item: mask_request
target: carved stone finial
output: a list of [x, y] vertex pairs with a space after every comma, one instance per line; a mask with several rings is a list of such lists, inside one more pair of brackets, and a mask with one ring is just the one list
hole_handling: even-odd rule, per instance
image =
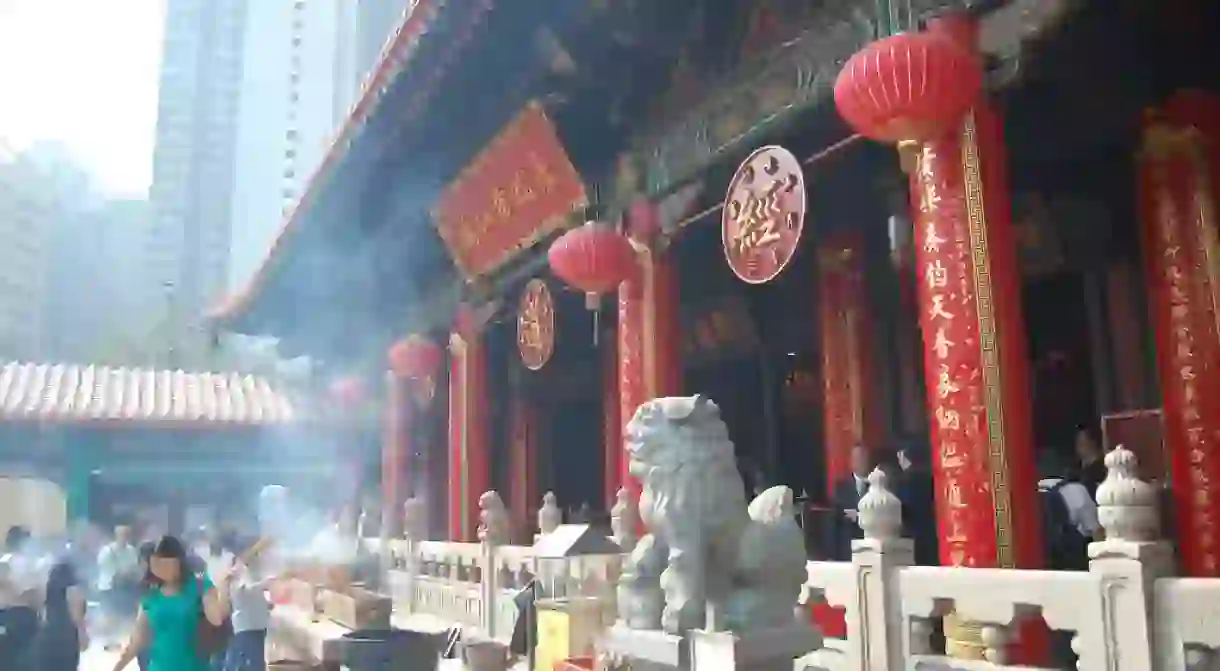
[[1109, 473], [1096, 492], [1099, 520], [1106, 532], [1107, 539], [1134, 541], [1154, 541], [1159, 534], [1160, 518], [1158, 510], [1158, 497], [1154, 486], [1140, 479], [1137, 473], [1138, 460], [1133, 452], [1120, 445], [1106, 455], [1104, 462]]
[[614, 539], [624, 552], [631, 552], [638, 541], [636, 531], [639, 521], [639, 513], [637, 504], [629, 489], [620, 487], [616, 494], [616, 502], [611, 511], [611, 527]]
[[552, 533], [562, 523], [562, 513], [557, 504], [557, 496], [552, 492], [547, 492], [543, 497], [543, 503], [538, 512], [538, 522], [539, 532], [543, 535]]
[[502, 545], [508, 542], [508, 515], [504, 504], [500, 496], [494, 491], [488, 491], [480, 496], [478, 503], [481, 510], [478, 537], [481, 542], [491, 545]]
[[413, 540], [423, 540], [426, 533], [426, 524], [423, 501], [413, 496], [403, 504], [403, 533], [406, 538]]
[[888, 489], [887, 482], [888, 477], [882, 469], [877, 468], [868, 476], [869, 490], [860, 500], [858, 506], [858, 523], [866, 538], [882, 540], [888, 540], [898, 538], [901, 532], [902, 523], [901, 516], [901, 501]]

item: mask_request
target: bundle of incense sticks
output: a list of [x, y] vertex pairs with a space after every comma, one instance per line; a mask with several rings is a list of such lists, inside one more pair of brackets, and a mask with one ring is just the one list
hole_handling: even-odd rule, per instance
[[259, 556], [264, 551], [274, 544], [274, 539], [268, 536], [260, 536], [260, 538], [238, 557], [238, 561], [245, 563]]

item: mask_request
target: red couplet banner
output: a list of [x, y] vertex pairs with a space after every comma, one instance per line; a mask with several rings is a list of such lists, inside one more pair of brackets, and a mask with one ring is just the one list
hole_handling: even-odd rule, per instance
[[561, 143], [555, 128], [539, 104], [531, 103], [491, 141], [442, 193], [434, 213], [435, 223], [459, 270], [470, 280], [495, 270], [521, 251], [564, 225], [567, 215], [588, 205], [584, 185]]

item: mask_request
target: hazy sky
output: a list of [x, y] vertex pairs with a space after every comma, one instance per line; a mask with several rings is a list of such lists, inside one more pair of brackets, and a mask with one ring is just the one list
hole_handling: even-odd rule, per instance
[[39, 140], [61, 140], [106, 191], [133, 194], [145, 192], [151, 180], [151, 158], [156, 117], [157, 89], [165, 0], [0, 0], [0, 136], [19, 149]]

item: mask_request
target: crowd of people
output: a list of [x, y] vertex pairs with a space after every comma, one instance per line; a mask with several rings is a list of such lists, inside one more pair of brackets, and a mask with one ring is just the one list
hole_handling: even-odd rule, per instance
[[[120, 526], [95, 555], [66, 543], [55, 552], [41, 552], [30, 547], [30, 534], [20, 526], [9, 529], [0, 563], [0, 669], [19, 671], [76, 671], [83, 653], [92, 644], [91, 629], [99, 643], [119, 653], [113, 671], [122, 671], [136, 661], [142, 671], [264, 671], [266, 633], [270, 620], [270, 604], [267, 598], [268, 580], [253, 549], [257, 541], [205, 534], [189, 543], [167, 535], [135, 545], [129, 527]], [[87, 603], [97, 602], [97, 618], [87, 618]]]

